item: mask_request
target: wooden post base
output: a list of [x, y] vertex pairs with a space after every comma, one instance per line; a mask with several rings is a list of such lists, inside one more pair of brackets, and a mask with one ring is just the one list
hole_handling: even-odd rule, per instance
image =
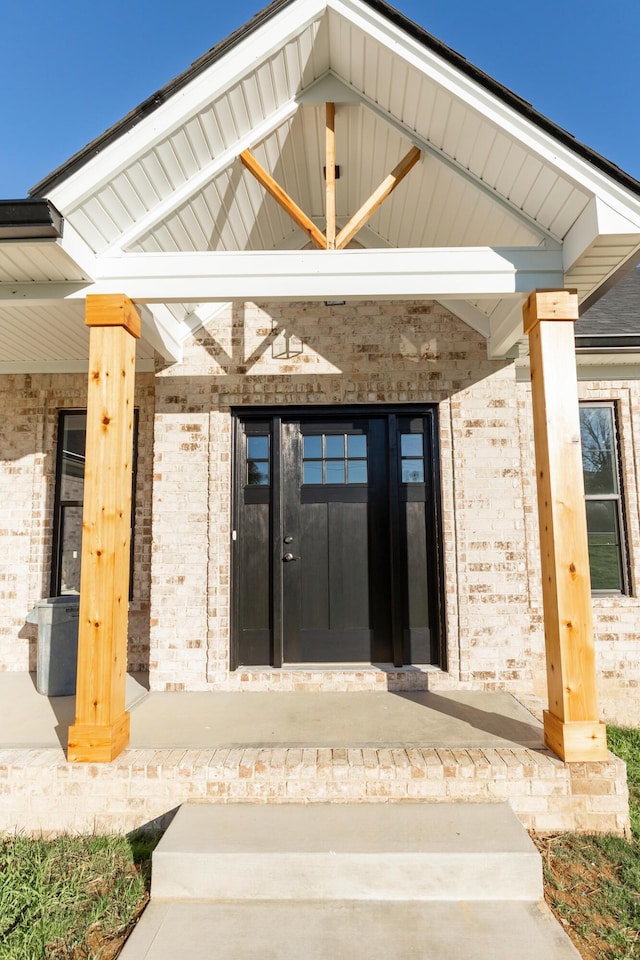
[[110, 762], [117, 757], [128, 744], [130, 733], [130, 714], [126, 711], [115, 723], [109, 726], [103, 725], [75, 724], [69, 728], [67, 758], [69, 762]]
[[544, 711], [544, 737], [546, 745], [565, 762], [579, 762], [604, 761], [608, 759], [605, 724], [598, 721], [572, 721], [564, 722], [548, 711]]

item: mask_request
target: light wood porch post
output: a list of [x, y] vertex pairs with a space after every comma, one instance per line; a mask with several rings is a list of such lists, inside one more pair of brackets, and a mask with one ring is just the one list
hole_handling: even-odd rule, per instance
[[123, 295], [87, 296], [85, 322], [90, 328], [89, 366], [78, 648], [78, 665], [75, 724], [69, 728], [68, 757], [70, 761], [109, 762], [129, 743], [129, 714], [125, 711], [133, 441], [135, 358], [135, 341], [140, 335], [140, 318], [132, 302]]
[[590, 582], [573, 324], [578, 317], [578, 301], [575, 292], [562, 290], [532, 292], [524, 308], [524, 330], [529, 336], [538, 500], [549, 709], [544, 714], [544, 732], [546, 745], [567, 762], [607, 759], [606, 731], [598, 716]]

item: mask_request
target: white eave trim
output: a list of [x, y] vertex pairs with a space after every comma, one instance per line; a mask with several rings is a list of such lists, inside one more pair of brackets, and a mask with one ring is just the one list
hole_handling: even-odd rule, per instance
[[[123, 293], [141, 303], [199, 302], [262, 300], [322, 300], [338, 296], [356, 299], [410, 299], [418, 297], [468, 299], [522, 297], [537, 288], [559, 288], [563, 286], [562, 251], [536, 247], [480, 248], [430, 248], [322, 251], [282, 251], [225, 253], [138, 253], [100, 259], [94, 285], [69, 295], [72, 300], [87, 294]], [[26, 291], [19, 290], [19, 296], [27, 296]]]

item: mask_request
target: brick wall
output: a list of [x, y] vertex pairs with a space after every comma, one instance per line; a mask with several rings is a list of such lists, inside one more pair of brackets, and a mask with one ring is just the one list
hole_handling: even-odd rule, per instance
[[[220, 309], [186, 344], [183, 362], [139, 379], [140, 436], [136, 507], [135, 584], [130, 623], [130, 667], [150, 667], [153, 689], [293, 689], [300, 683], [322, 690], [332, 687], [325, 674], [249, 670], [229, 674], [231, 513], [231, 407], [245, 405], [358, 404], [430, 402], [439, 404], [448, 673], [414, 675], [412, 682], [421, 687], [451, 685], [508, 689], [520, 697], [546, 697], [546, 688], [530, 388], [516, 377], [516, 363], [487, 361], [485, 340], [436, 303], [361, 302], [331, 307], [310, 303], [240, 304]], [[0, 396], [5, 414], [0, 425], [0, 669], [24, 669], [34, 663], [34, 629], [24, 621], [35, 600], [48, 593], [57, 412], [60, 407], [82, 407], [85, 402], [85, 376], [0, 376]], [[635, 597], [595, 597], [594, 614], [603, 717], [629, 723], [640, 723], [638, 631], [640, 604]], [[638, 473], [640, 385], [630, 382], [579, 384], [582, 399], [616, 400], [618, 406], [633, 589], [637, 583], [640, 543]], [[381, 676], [367, 671], [339, 671], [331, 680], [340, 688], [377, 689]], [[407, 680], [391, 674], [381, 682], [404, 689]]]
[[[86, 375], [12, 375], [0, 376], [0, 489], [0, 670], [34, 670], [36, 653], [36, 628], [24, 620], [36, 601], [50, 594], [52, 535], [58, 417], [59, 409], [85, 408], [86, 404]], [[131, 669], [145, 669], [148, 662], [148, 625], [151, 534], [152, 433], [154, 375], [142, 375], [136, 381], [136, 402], [139, 412], [138, 460], [135, 530], [135, 583], [130, 615], [129, 664]]]
[[[640, 601], [637, 595], [640, 554], [640, 492], [637, 485], [640, 472], [640, 382], [632, 380], [609, 383], [581, 380], [578, 385], [579, 399], [585, 401], [615, 401], [618, 421], [627, 542], [631, 580], [631, 596], [593, 596], [593, 617], [601, 717], [605, 720], [631, 726], [640, 725]], [[518, 386], [520, 427], [523, 453], [523, 480], [526, 509], [525, 520], [527, 535], [532, 644], [531, 651], [536, 663], [534, 693], [544, 698], [546, 694], [542, 608], [533, 444], [533, 434], [529, 384], [521, 382]]]
[[[219, 313], [188, 343], [183, 362], [160, 373], [156, 386], [155, 492], [151, 640], [152, 687], [159, 689], [237, 688], [238, 678], [229, 676], [229, 589], [231, 472], [231, 407], [250, 404], [377, 403], [435, 402], [439, 403], [449, 675], [465, 685], [513, 686], [530, 692], [529, 607], [517, 387], [513, 364], [487, 361], [485, 340], [436, 303], [367, 302], [335, 307], [309, 303], [237, 305]], [[280, 681], [261, 672], [257, 685], [280, 685]], [[288, 338], [291, 356], [284, 356]], [[251, 688], [251, 672], [244, 678]]]

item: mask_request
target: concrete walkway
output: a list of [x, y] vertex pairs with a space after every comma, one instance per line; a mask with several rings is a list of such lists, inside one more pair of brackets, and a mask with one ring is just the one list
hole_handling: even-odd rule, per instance
[[[477, 748], [513, 746], [540, 749], [544, 747], [541, 725], [523, 706], [507, 693], [470, 691], [395, 693], [387, 692], [313, 693], [297, 692], [237, 693], [233, 692], [149, 693], [139, 677], [127, 676], [127, 706], [131, 713], [131, 749], [192, 749], [287, 746], [296, 747], [418, 747]], [[67, 728], [74, 720], [74, 697], [47, 698], [37, 693], [32, 677], [26, 673], [0, 673], [0, 749], [66, 747]]]
[[257, 956], [282, 960], [419, 960], [580, 960], [577, 952], [543, 900], [542, 864], [535, 847], [507, 804], [184, 804], [153, 854], [151, 901], [121, 954], [123, 960], [204, 960], [213, 956], [222, 960], [248, 960]]

